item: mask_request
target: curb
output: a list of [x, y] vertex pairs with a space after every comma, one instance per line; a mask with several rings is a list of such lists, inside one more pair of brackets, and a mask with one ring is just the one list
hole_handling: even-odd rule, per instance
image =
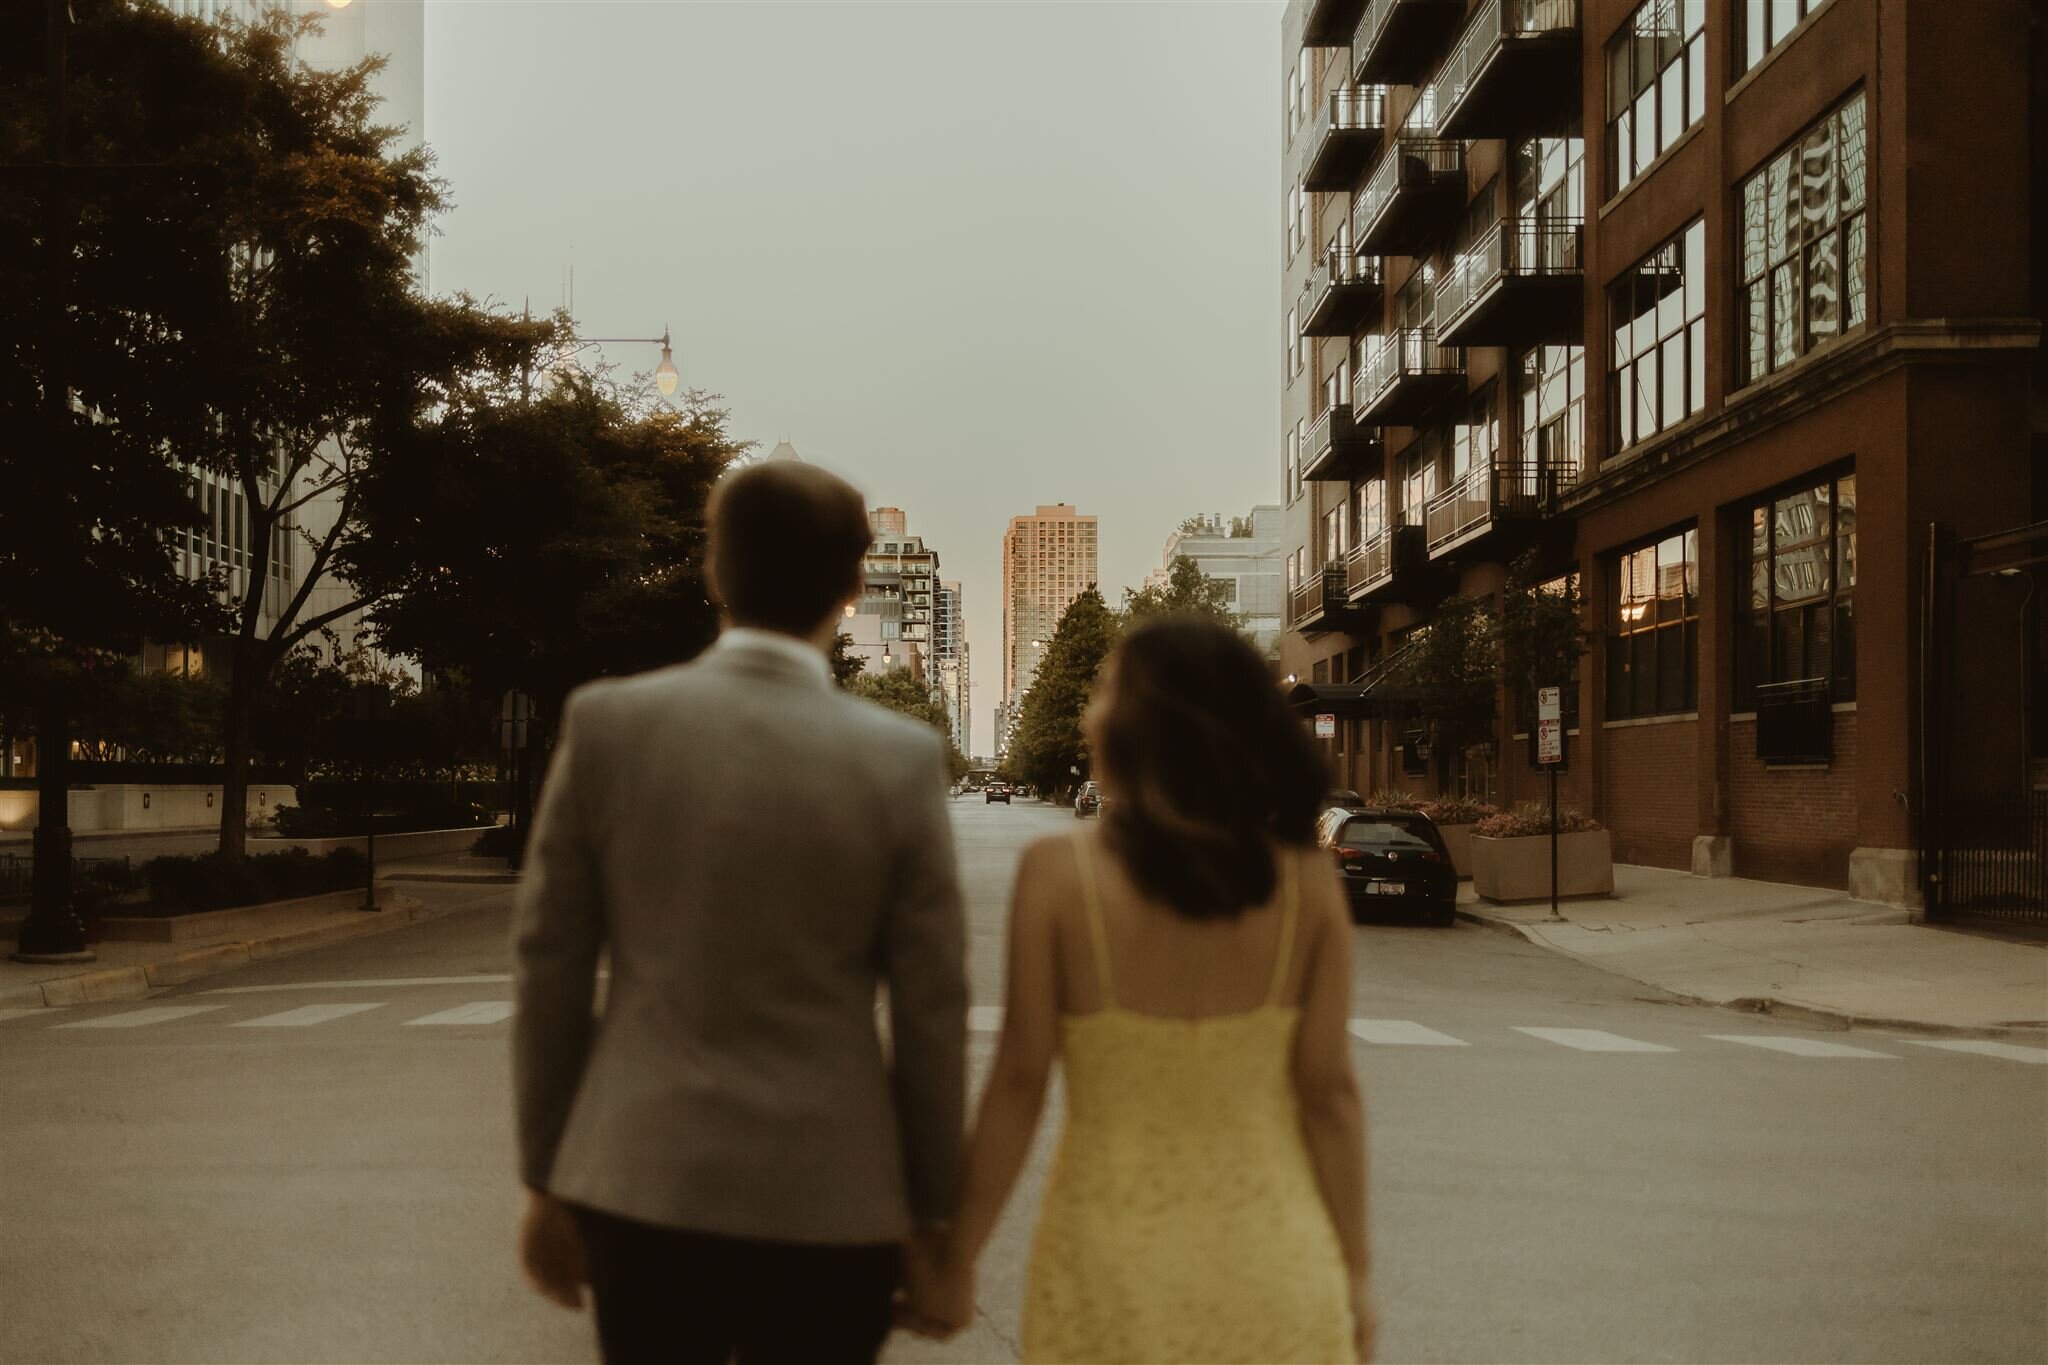
[[1954, 1025], [1856, 1014], [1774, 997], [1750, 996], [1727, 1000], [1715, 1000], [1675, 990], [1656, 981], [1630, 975], [1562, 949], [1528, 931], [1535, 925], [1485, 915], [1461, 907], [1455, 911], [1456, 918], [1494, 932], [1507, 934], [1602, 971], [1663, 991], [1679, 1003], [1731, 1010], [1800, 1022], [1832, 1031], [1875, 1029], [1919, 1033], [1931, 1036], [2011, 1039], [2040, 1043], [2048, 1040], [2048, 1024]]
[[398, 929], [447, 912], [434, 910], [409, 897], [396, 896], [391, 907], [357, 923], [344, 923], [242, 941], [212, 944], [188, 949], [157, 963], [90, 971], [0, 993], [0, 1008], [25, 1008], [67, 1006], [139, 998], [160, 987], [182, 984], [203, 976], [279, 956]]

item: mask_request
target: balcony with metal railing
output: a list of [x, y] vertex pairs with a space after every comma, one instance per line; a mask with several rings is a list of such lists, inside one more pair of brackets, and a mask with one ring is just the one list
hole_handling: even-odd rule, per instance
[[1308, 159], [1303, 171], [1303, 188], [1317, 192], [1351, 192], [1377, 155], [1386, 127], [1387, 91], [1382, 87], [1348, 87], [1331, 92], [1310, 133]]
[[1355, 198], [1352, 214], [1352, 236], [1361, 254], [1420, 256], [1456, 222], [1466, 203], [1464, 147], [1460, 142], [1404, 132], [1392, 140], [1378, 167]]
[[1356, 80], [1361, 84], [1419, 84], [1432, 68], [1443, 43], [1455, 32], [1464, 12], [1464, 0], [1366, 0], [1349, 39]]
[[1302, 478], [1311, 481], [1345, 482], [1382, 469], [1384, 449], [1379, 428], [1356, 423], [1350, 401], [1330, 403], [1309, 425], [1302, 448]]
[[1522, 136], [1561, 131], [1580, 104], [1580, 0], [1484, 0], [1467, 22], [1453, 50], [1436, 75], [1438, 135], [1466, 139]]
[[1364, 0], [1306, 0], [1302, 41], [1305, 47], [1341, 47], [1350, 43]]
[[1347, 596], [1354, 605], [1403, 600], [1427, 564], [1422, 526], [1396, 524], [1364, 539], [1351, 551], [1346, 560]]
[[1399, 329], [1380, 338], [1372, 352], [1364, 357], [1351, 391], [1357, 420], [1380, 425], [1411, 425], [1446, 398], [1463, 391], [1466, 382], [1463, 351], [1437, 344], [1433, 327]]
[[1576, 342], [1583, 337], [1583, 220], [1573, 219], [1511, 219], [1496, 224], [1451, 263], [1436, 284], [1435, 308], [1439, 334], [1448, 345], [1525, 347], [1531, 344]]
[[1305, 285], [1297, 309], [1303, 335], [1311, 337], [1349, 337], [1369, 318], [1378, 315], [1383, 297], [1381, 262], [1378, 257], [1358, 257], [1350, 251], [1348, 239], [1328, 245]]
[[1342, 628], [1352, 622], [1352, 609], [1346, 598], [1344, 568], [1340, 565], [1331, 565], [1312, 573], [1289, 594], [1289, 625], [1296, 631], [1313, 634]]
[[1463, 477], [1431, 498], [1425, 513], [1428, 553], [1432, 560], [1471, 545], [1495, 531], [1515, 526], [1532, 526], [1554, 510], [1559, 492], [1571, 483], [1575, 472], [1532, 463], [1491, 462], [1474, 464]]

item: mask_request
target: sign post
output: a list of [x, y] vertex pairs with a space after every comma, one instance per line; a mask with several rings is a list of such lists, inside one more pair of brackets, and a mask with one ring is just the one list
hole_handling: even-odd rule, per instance
[[509, 689], [502, 697], [499, 724], [501, 747], [507, 752], [512, 787], [511, 798], [511, 819], [515, 834], [508, 857], [508, 869], [515, 871], [520, 869], [529, 816], [526, 806], [526, 783], [531, 776], [522, 760], [527, 744], [527, 732], [533, 709], [531, 696], [521, 691]]
[[1550, 817], [1550, 864], [1551, 918], [1559, 918], [1558, 862], [1559, 858], [1559, 827], [1557, 773], [1563, 758], [1563, 736], [1560, 689], [1556, 687], [1538, 688], [1536, 730], [1538, 763], [1548, 769]]

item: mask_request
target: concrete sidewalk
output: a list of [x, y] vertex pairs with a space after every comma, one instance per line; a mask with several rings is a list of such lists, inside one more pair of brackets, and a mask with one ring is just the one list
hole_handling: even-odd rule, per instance
[[1469, 886], [1461, 889], [1460, 917], [1508, 930], [1608, 971], [1705, 1003], [1794, 1015], [1831, 1023], [1988, 1034], [2048, 1032], [2048, 944], [1913, 923], [1909, 912], [1857, 900], [1827, 889], [1726, 878], [1702, 878], [1663, 869], [1616, 864], [1614, 897], [1565, 902], [1554, 921], [1547, 904], [1500, 906], [1472, 899]]
[[421, 859], [380, 870], [377, 911], [362, 910], [360, 889], [248, 909], [219, 934], [174, 942], [102, 941], [91, 945], [99, 960], [85, 964], [27, 964], [0, 959], [0, 1009], [37, 1008], [136, 998], [155, 990], [276, 956], [397, 929], [463, 908], [492, 893], [488, 886], [515, 880], [503, 871], [503, 860]]

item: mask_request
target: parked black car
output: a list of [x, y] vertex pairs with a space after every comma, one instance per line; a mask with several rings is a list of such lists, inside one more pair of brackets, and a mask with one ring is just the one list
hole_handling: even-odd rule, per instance
[[1431, 923], [1448, 926], [1454, 922], [1457, 876], [1440, 833], [1428, 817], [1416, 811], [1335, 808], [1324, 813], [1317, 827], [1318, 844], [1330, 852], [1339, 869], [1355, 922], [1367, 911], [1388, 910], [1421, 914]]
[[1322, 801], [1322, 814], [1326, 815], [1333, 810], [1364, 809], [1367, 804], [1364, 798], [1357, 792], [1343, 789], [1335, 789], [1326, 793]]
[[991, 784], [984, 789], [985, 805], [1000, 801], [1006, 804], [1011, 804], [1012, 789], [1006, 784]]
[[1083, 784], [1075, 799], [1075, 812], [1077, 819], [1101, 815], [1102, 797], [1096, 783], [1090, 781]]

